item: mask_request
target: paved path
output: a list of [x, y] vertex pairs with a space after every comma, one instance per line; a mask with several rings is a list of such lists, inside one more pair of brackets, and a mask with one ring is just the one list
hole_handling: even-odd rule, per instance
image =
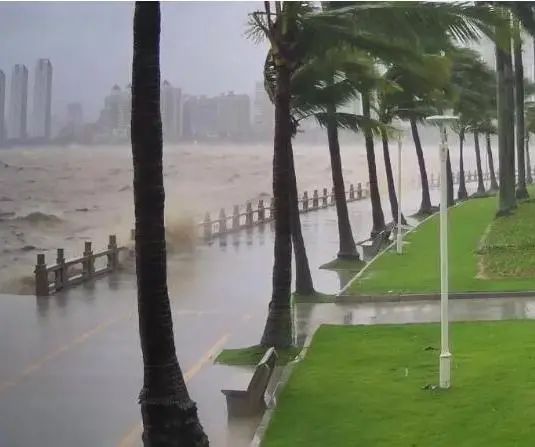
[[[118, 447], [139, 446], [140, 413], [136, 398], [140, 388], [142, 369], [137, 326], [135, 276], [131, 274], [123, 274], [115, 278], [102, 279], [91, 285], [82, 286], [46, 299], [24, 296], [0, 295], [0, 447]], [[248, 371], [244, 369], [212, 365], [213, 356], [224, 347], [239, 347], [258, 343], [263, 327], [270, 295], [273, 235], [267, 227], [228, 236], [227, 240], [198, 248], [194, 253], [169, 256], [169, 285], [173, 311], [177, 352], [193, 398], [198, 402], [201, 419], [215, 447], [238, 447], [247, 445], [256, 421], [228, 425], [224, 398], [219, 389], [246, 382]], [[297, 313], [299, 331], [302, 338], [321, 321], [355, 323], [362, 322], [425, 321], [437, 319], [436, 303], [423, 305], [382, 303], [375, 305], [337, 305], [329, 304], [300, 306]], [[322, 264], [332, 259], [337, 251], [337, 231], [335, 209], [329, 208], [303, 215], [303, 230], [317, 289], [328, 294], [338, 291], [345, 279], [332, 272], [316, 269]], [[371, 227], [369, 200], [350, 203], [351, 220], [358, 240], [366, 238]], [[530, 301], [520, 310], [499, 310], [514, 304], [492, 302], [497, 314], [532, 316], [534, 303]], [[419, 193], [409, 198], [413, 205], [418, 204]], [[459, 308], [460, 316], [474, 316]], [[464, 302], [454, 306], [470, 306]]]

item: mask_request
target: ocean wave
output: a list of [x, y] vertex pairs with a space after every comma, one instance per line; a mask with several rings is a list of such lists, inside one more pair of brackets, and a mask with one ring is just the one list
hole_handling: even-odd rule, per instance
[[61, 218], [53, 214], [48, 214], [40, 212], [32, 212], [24, 216], [19, 216], [9, 219], [14, 222], [23, 223], [28, 223], [31, 225], [40, 225], [44, 224], [51, 225], [56, 225], [62, 223], [63, 221]]

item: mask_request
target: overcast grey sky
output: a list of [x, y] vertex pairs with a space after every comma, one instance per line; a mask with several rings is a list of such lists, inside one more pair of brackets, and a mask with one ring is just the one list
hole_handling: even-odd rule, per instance
[[[53, 2], [0, 2], [0, 67], [10, 80], [12, 67], [16, 63], [26, 63], [30, 72], [30, 96], [33, 88], [33, 74], [37, 57], [50, 57], [54, 68], [53, 93], [54, 99], [53, 114], [62, 115], [67, 102], [82, 101], [87, 118], [95, 118], [103, 103], [104, 97], [116, 82], [122, 87], [128, 83], [131, 75], [133, 2], [81, 2], [77, 3]], [[247, 93], [253, 93], [255, 81], [261, 78], [266, 45], [258, 45], [246, 39], [245, 34], [248, 12], [263, 6], [258, 2], [167, 2], [162, 4], [161, 60], [162, 78], [183, 89], [186, 93], [215, 95], [228, 90]]]

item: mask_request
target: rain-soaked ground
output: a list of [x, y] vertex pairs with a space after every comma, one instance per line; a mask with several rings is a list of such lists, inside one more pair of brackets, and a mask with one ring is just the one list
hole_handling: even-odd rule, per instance
[[[0, 296], [0, 447], [97, 447], [140, 446], [140, 415], [137, 397], [141, 384], [142, 368], [137, 325], [135, 275], [124, 273], [47, 298], [9, 295]], [[177, 353], [193, 399], [197, 401], [202, 422], [214, 447], [239, 447], [248, 445], [258, 421], [228, 422], [222, 388], [244, 388], [250, 376], [248, 369], [212, 365], [213, 357], [224, 347], [248, 346], [258, 342], [264, 325], [270, 293], [273, 235], [269, 226], [230, 236], [209, 246], [200, 246], [193, 253], [169, 257], [169, 286], [172, 303]], [[439, 317], [438, 302], [429, 303], [301, 304], [296, 311], [297, 338], [301, 341], [321, 323], [366, 324], [437, 321]], [[302, 216], [304, 235], [317, 289], [325, 293], [336, 293], [347, 279], [317, 267], [333, 258], [337, 250], [337, 231], [335, 209], [329, 208]], [[459, 320], [529, 318], [535, 317], [535, 299], [520, 299], [464, 300], [451, 302], [452, 317]], [[351, 219], [357, 239], [365, 239], [371, 226], [369, 200], [350, 204]], [[420, 194], [405, 197], [414, 210]]]

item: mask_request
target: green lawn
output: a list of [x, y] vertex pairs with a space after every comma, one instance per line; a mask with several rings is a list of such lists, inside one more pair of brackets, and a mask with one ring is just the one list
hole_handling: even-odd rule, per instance
[[[449, 261], [450, 292], [535, 291], [535, 234], [533, 230], [535, 223], [535, 203], [527, 202], [521, 203], [514, 215], [494, 220], [496, 209], [496, 197], [470, 200], [449, 210]], [[407, 235], [403, 255], [398, 255], [394, 250], [386, 252], [375, 261], [350, 288], [347, 293], [355, 295], [363, 294], [418, 293], [429, 293], [438, 292], [440, 287], [439, 252], [439, 216], [434, 216]], [[488, 249], [488, 244], [480, 245], [486, 233], [491, 245], [502, 244], [497, 248]], [[504, 249], [504, 244], [516, 244], [514, 249]], [[477, 252], [483, 247], [482, 254]]]
[[438, 383], [439, 326], [435, 324], [392, 326], [324, 326], [319, 329], [305, 359], [297, 365], [286, 387], [281, 394], [262, 447], [354, 447], [527, 447], [533, 445], [535, 426], [535, 321], [508, 321], [501, 322], [453, 323], [451, 329], [453, 360], [452, 389], [446, 391], [432, 390], [427, 385]]

